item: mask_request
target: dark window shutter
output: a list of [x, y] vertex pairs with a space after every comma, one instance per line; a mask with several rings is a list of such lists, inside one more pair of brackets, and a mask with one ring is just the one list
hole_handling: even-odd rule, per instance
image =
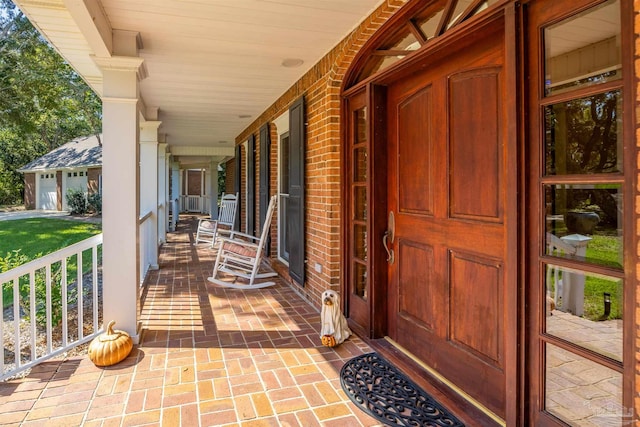
[[[260, 177], [259, 196], [260, 218], [260, 230], [262, 230], [265, 222], [270, 195], [269, 189], [270, 185], [270, 157], [271, 143], [268, 122], [260, 128], [259, 139], [260, 137]], [[266, 257], [270, 255], [270, 238], [268, 238], [265, 250]]]
[[290, 138], [289, 147], [289, 196], [287, 208], [287, 237], [289, 249], [289, 272], [292, 279], [304, 286], [305, 274], [305, 231], [304, 226], [305, 222], [304, 201], [305, 146], [304, 97], [300, 97], [290, 108], [289, 113]]
[[[241, 189], [242, 149], [241, 145], [236, 145], [235, 150], [235, 160], [234, 191], [238, 196], [238, 204], [237, 209], [240, 214], [242, 209], [241, 202]], [[237, 214], [235, 219], [234, 230], [240, 231], [240, 221], [241, 215]]]
[[255, 164], [256, 160], [255, 137], [252, 133], [248, 139], [247, 158], [247, 208], [246, 212], [247, 220], [247, 234], [255, 235]]

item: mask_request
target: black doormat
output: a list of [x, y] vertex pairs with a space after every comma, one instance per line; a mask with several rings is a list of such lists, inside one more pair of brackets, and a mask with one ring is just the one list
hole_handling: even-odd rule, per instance
[[429, 426], [465, 427], [462, 423], [439, 403], [387, 361], [375, 353], [369, 353], [354, 358], [347, 362], [341, 369], [341, 385], [347, 395], [358, 407], [383, 423], [392, 426]]

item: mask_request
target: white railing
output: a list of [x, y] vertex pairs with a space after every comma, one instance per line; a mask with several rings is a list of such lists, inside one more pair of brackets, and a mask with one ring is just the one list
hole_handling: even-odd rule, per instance
[[[92, 339], [101, 332], [100, 322], [102, 307], [101, 289], [102, 263], [101, 248], [104, 236], [100, 234], [0, 274], [0, 305], [3, 309], [0, 319], [0, 381], [13, 376], [20, 372]], [[13, 295], [5, 307], [2, 293]]]
[[211, 203], [211, 197], [205, 197], [202, 197], [202, 208], [201, 213], [209, 214], [211, 211], [210, 207]]
[[140, 280], [139, 284], [142, 285], [150, 267], [157, 262], [154, 258], [153, 245], [157, 246], [157, 242], [153, 237], [155, 233], [154, 232], [155, 222], [151, 220], [153, 213], [151, 210], [139, 217], [139, 248], [140, 270]]
[[158, 228], [158, 245], [166, 241], [166, 233], [169, 227], [168, 222], [169, 222], [168, 213], [166, 209], [167, 203], [165, 202], [160, 202], [158, 205], [158, 211], [157, 209], [158, 216], [158, 220], [157, 224]]
[[208, 208], [209, 200], [211, 198], [204, 196], [182, 195], [180, 197], [180, 212], [192, 212], [205, 213], [209, 212]]

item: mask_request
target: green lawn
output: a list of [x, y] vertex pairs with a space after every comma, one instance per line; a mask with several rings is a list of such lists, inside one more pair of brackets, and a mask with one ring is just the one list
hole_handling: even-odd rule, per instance
[[[95, 224], [76, 221], [47, 218], [32, 218], [30, 219], [0, 221], [0, 257], [4, 258], [11, 252], [17, 250], [22, 254], [31, 259], [53, 252], [88, 238], [101, 232], [101, 224]], [[11, 285], [3, 287], [3, 301], [5, 306], [10, 305], [12, 300], [13, 291]], [[75, 256], [70, 259], [68, 272], [71, 281], [76, 270]], [[89, 265], [90, 261], [88, 252], [85, 256], [83, 264]], [[0, 274], [3, 268], [0, 267]]]
[[0, 256], [4, 256], [9, 252], [19, 249], [30, 258], [34, 258], [38, 254], [47, 254], [100, 233], [102, 225], [76, 221], [48, 218], [32, 218], [28, 219], [0, 221]]

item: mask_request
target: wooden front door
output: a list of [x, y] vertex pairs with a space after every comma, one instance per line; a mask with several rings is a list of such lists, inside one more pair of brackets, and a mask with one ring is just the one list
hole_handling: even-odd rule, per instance
[[506, 388], [505, 346], [515, 346], [506, 333], [516, 324], [514, 302], [516, 252], [512, 245], [516, 225], [515, 210], [515, 141], [509, 137], [507, 105], [510, 94], [506, 90], [504, 25], [498, 22], [468, 35], [464, 46], [451, 47], [429, 59], [415, 72], [389, 85], [387, 94], [388, 190], [389, 232], [387, 243], [395, 258], [389, 267], [388, 336], [498, 416], [505, 418]]

